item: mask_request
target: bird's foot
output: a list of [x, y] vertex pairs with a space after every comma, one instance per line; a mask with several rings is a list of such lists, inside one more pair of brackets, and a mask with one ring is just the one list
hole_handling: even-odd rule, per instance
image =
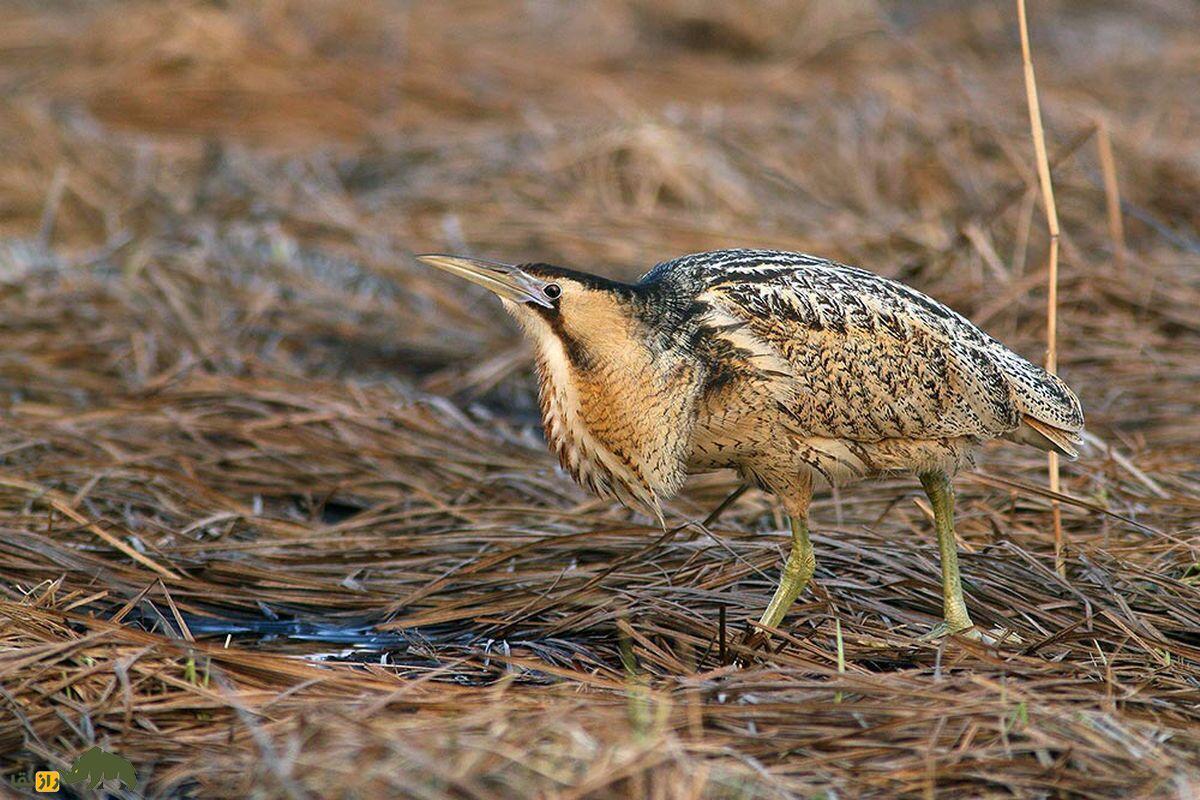
[[769, 655], [771, 651], [771, 638], [769, 633], [759, 628], [750, 627], [742, 636], [738, 642], [737, 653], [733, 656], [732, 663], [741, 666], [747, 666], [760, 660], [764, 656]]
[[990, 643], [999, 646], [1003, 646], [1008, 645], [1012, 646], [1024, 644], [1024, 639], [1014, 630], [1010, 628], [995, 627], [989, 631]]
[[993, 646], [1005, 644], [1013, 645], [1022, 643], [1022, 639], [1014, 630], [996, 627], [986, 632], [973, 625], [961, 626], [953, 626], [945, 622], [936, 624], [928, 633], [917, 637], [917, 641], [928, 642], [935, 642], [951, 635]]
[[985, 641], [985, 635], [977, 628], [969, 624], [965, 626], [952, 626], [946, 622], [936, 624], [929, 632], [917, 637], [917, 641], [928, 642], [936, 642], [950, 635], [955, 635], [975, 641]]

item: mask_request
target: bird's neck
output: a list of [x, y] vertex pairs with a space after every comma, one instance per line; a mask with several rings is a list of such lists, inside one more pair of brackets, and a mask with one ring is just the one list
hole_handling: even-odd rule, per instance
[[594, 492], [661, 515], [659, 501], [675, 493], [684, 479], [686, 455], [690, 442], [692, 413], [700, 382], [699, 367], [678, 354], [652, 351], [626, 320], [614, 317], [608, 324], [595, 327], [595, 336], [577, 330], [561, 334], [536, 337], [537, 365], [542, 415], [548, 443], [563, 465], [581, 485]]

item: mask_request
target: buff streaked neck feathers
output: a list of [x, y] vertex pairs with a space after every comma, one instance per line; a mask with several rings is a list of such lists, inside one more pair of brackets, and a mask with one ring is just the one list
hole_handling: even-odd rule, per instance
[[637, 315], [629, 309], [630, 296], [561, 279], [562, 294], [555, 309], [545, 310], [505, 301], [505, 308], [516, 318], [535, 347], [542, 416], [548, 443], [566, 470], [585, 488], [650, 512], [662, 520], [661, 501], [677, 492], [683, 481], [695, 400], [701, 380], [694, 362], [669, 353], [651, 352]]

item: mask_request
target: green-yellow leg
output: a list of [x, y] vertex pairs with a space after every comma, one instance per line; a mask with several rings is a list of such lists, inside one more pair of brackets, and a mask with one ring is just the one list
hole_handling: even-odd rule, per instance
[[919, 478], [932, 506], [941, 558], [944, 605], [944, 626], [939, 626], [932, 634], [954, 633], [973, 627], [963, 596], [957, 555], [953, 516], [954, 495], [949, 477], [943, 470], [920, 474]]
[[760, 624], [771, 627], [777, 627], [806, 585], [815, 570], [815, 557], [809, 538], [809, 533], [806, 519], [794, 516], [790, 519], [792, 535], [792, 546], [790, 554], [784, 566], [780, 582], [767, 608], [760, 619]]

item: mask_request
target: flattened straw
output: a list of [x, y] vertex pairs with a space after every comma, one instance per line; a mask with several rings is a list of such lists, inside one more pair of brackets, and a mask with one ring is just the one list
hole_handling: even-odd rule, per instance
[[[1025, 4], [1024, 0], [1017, 0], [1017, 5], [1026, 91], [1040, 187], [1042, 192], [1050, 241], [1049, 248], [1048, 276], [1046, 369], [1053, 374], [1057, 370], [1057, 301], [1059, 226], [1057, 213], [1031, 55]], [[1060, 508], [1057, 501], [1052, 501], [1052, 514], [1054, 535], [1056, 571], [1065, 575], [1065, 563], [1063, 551], [1063, 533]], [[1052, 492], [1058, 493], [1060, 485], [1058, 455], [1052, 452], [1048, 456], [1049, 487]]]
[[5, 476], [0, 476], [0, 485], [18, 489], [31, 493], [35, 499], [44, 498], [56, 510], [73, 521], [137, 562], [151, 569], [162, 576], [174, 580], [181, 580], [179, 575], [149, 558], [78, 513], [56, 492], [29, 482]]
[[706, 529], [714, 524], [726, 510], [742, 496], [751, 486], [747, 483], [742, 483], [713, 510], [700, 525]]

